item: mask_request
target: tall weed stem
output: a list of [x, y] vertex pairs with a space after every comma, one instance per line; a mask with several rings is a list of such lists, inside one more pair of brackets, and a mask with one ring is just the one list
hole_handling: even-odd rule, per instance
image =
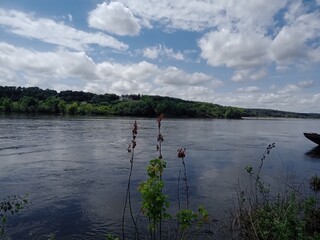
[[135, 228], [135, 238], [139, 240], [139, 236], [137, 224], [135, 219], [134, 218], [132, 209], [131, 198], [131, 178], [133, 170], [134, 154], [134, 150], [136, 146], [137, 126], [137, 122], [135, 121], [133, 126], [132, 133], [132, 137], [131, 144], [129, 144], [128, 149], [127, 149], [130, 154], [131, 152], [130, 164], [130, 168], [127, 185], [126, 196], [124, 205], [123, 209], [122, 222], [122, 239], [124, 240], [125, 238], [125, 214], [127, 206], [128, 203], [129, 205], [130, 215]]

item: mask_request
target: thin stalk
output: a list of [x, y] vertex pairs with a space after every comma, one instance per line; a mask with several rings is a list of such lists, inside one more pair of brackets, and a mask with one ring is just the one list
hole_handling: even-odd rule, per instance
[[136, 222], [133, 216], [131, 200], [131, 190], [130, 192], [131, 184], [131, 178], [133, 170], [133, 163], [134, 153], [134, 149], [132, 149], [132, 155], [130, 161], [130, 168], [128, 180], [127, 184], [126, 197], [124, 206], [123, 210], [122, 221], [122, 239], [125, 239], [125, 230], [124, 226], [125, 214], [128, 201], [129, 203], [130, 214], [135, 227], [136, 233], [136, 237], [138, 237], [138, 231]]
[[[180, 182], [181, 174], [181, 170], [179, 170], [178, 181], [177, 195], [178, 203], [178, 208], [180, 212], [181, 209], [180, 194]], [[177, 221], [177, 229], [175, 235], [175, 240], [179, 239], [178, 238], [179, 230], [180, 223], [181, 222]]]
[[[158, 122], [158, 137], [157, 139], [158, 143], [159, 159], [162, 159], [162, 145], [163, 137], [161, 133], [161, 121], [163, 116], [161, 115], [160, 115], [157, 120]], [[160, 212], [159, 231], [159, 236], [160, 240], [162, 239], [162, 211]], [[162, 174], [160, 171], [160, 181], [162, 181]], [[163, 190], [161, 187], [161, 194]]]
[[186, 191], [186, 208], [189, 209], [189, 188], [187, 179], [186, 166], [184, 160], [184, 158], [182, 158], [182, 161], [184, 169], [184, 176]]
[[132, 144], [130, 144], [128, 148], [128, 152], [131, 152], [130, 164], [130, 168], [127, 185], [126, 196], [124, 205], [123, 209], [122, 220], [122, 239], [124, 240], [125, 238], [125, 214], [128, 202], [129, 202], [129, 207], [131, 218], [133, 222], [135, 229], [135, 236], [136, 240], [138, 238], [139, 240], [139, 235], [137, 225], [135, 220], [133, 216], [132, 206], [131, 201], [131, 178], [133, 170], [134, 150], [136, 146], [136, 141], [135, 141], [137, 133], [137, 122], [135, 121], [133, 126], [132, 133]]
[[180, 194], [180, 182], [181, 174], [181, 170], [179, 170], [178, 183], [177, 195], [178, 201], [178, 209], [180, 210], [181, 209]]
[[[160, 215], [159, 230], [159, 239], [161, 240], [162, 238], [162, 211], [161, 209]], [[162, 181], [162, 174], [160, 174], [160, 181]], [[162, 194], [162, 190], [161, 188], [161, 192]]]
[[132, 209], [131, 198], [131, 176], [133, 165], [133, 161], [131, 164], [130, 176], [129, 181], [129, 189], [128, 187], [129, 191], [128, 199], [129, 201], [129, 207], [131, 218], [135, 228], [135, 235], [136, 239], [139, 239], [139, 234], [137, 224], [134, 218]]
[[127, 185], [127, 187], [125, 201], [123, 209], [122, 220], [122, 239], [124, 240], [125, 238], [125, 229], [124, 225], [125, 225], [124, 223], [125, 219], [125, 215], [128, 199], [130, 184], [131, 172], [130, 170], [129, 179]]

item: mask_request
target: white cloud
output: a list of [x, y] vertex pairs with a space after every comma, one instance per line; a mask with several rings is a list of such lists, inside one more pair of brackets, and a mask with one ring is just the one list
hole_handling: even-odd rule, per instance
[[[64, 49], [54, 52], [39, 52], [23, 48], [19, 48], [0, 41], [0, 51], [2, 54], [0, 57], [0, 82], [4, 85], [12, 85], [12, 81], [16, 81], [14, 85], [27, 86], [37, 86], [45, 88], [78, 90], [79, 89], [100, 93], [104, 93], [109, 92], [119, 94], [125, 94], [132, 93], [168, 95], [174, 97], [178, 96], [185, 99], [190, 99], [201, 98], [204, 100], [210, 96], [214, 89], [222, 85], [222, 82], [210, 76], [200, 72], [188, 73], [178, 68], [172, 66], [166, 67], [161, 67], [144, 61], [137, 63], [125, 64], [121, 64], [108, 61], [97, 63], [84, 52], [71, 52]], [[201, 96], [196, 95], [201, 92]]]
[[263, 69], [256, 70], [251, 68], [252, 69], [246, 69], [236, 70], [236, 71], [232, 77], [232, 80], [236, 82], [252, 81], [254, 81], [258, 80], [262, 78], [267, 74], [265, 70]]
[[122, 36], [127, 35], [134, 36], [139, 34], [141, 27], [140, 27], [138, 19], [134, 17], [134, 16], [130, 10], [120, 2], [111, 2], [108, 4], [105, 2], [101, 4], [98, 4], [96, 9], [95, 9], [89, 13], [88, 22], [90, 27], [92, 27], [109, 32], [110, 33], [120, 35]]
[[207, 0], [203, 1], [198, 1], [192, 0], [187, 2], [182, 0], [170, 1], [166, 0], [160, 1], [147, 1], [143, 0], [141, 1], [121, 0], [125, 5], [129, 7], [132, 12], [143, 19], [145, 19], [149, 22], [158, 22], [166, 28], [168, 29], [199, 30], [214, 26], [215, 19], [216, 14], [219, 9], [215, 6], [220, 5], [218, 1], [217, 4], [213, 4], [212, 2]]
[[[289, 10], [287, 18], [289, 23], [283, 27], [273, 41], [271, 45], [270, 52], [274, 61], [279, 65], [284, 65], [293, 64], [297, 62], [312, 60], [313, 50], [319, 50], [319, 43], [316, 39], [320, 37], [320, 12], [306, 13], [301, 14], [297, 16], [302, 10], [298, 8], [292, 14]], [[314, 44], [308, 44], [309, 41], [315, 41]]]
[[249, 93], [255, 93], [260, 91], [260, 89], [258, 87], [254, 86], [250, 86], [248, 87], [242, 88], [238, 88], [237, 90], [238, 92]]
[[[204, 35], [198, 42], [201, 52], [201, 57], [206, 60], [209, 65], [216, 67], [225, 66], [236, 70], [232, 80], [235, 81], [243, 81], [260, 79], [266, 75], [266, 71], [258, 69], [262, 69], [274, 63], [277, 70], [286, 70], [293, 65], [306, 65], [320, 62], [320, 43], [318, 40], [320, 36], [320, 11], [310, 11], [310, 6], [300, 1], [274, 1], [272, 3], [260, 0], [258, 1], [238, 1], [235, 5], [233, 1], [228, 1], [223, 5], [225, 12], [225, 16], [221, 16], [222, 20], [216, 23], [216, 27], [212, 30]], [[274, 16], [284, 10], [284, 19], [280, 20]], [[258, 10], [263, 8], [263, 14]]]
[[303, 112], [307, 113], [310, 112], [320, 112], [320, 105], [318, 104], [320, 100], [320, 92], [312, 95], [308, 94], [297, 94], [292, 95], [276, 93], [271, 92], [267, 93], [262, 92], [248, 93], [238, 92], [240, 93], [226, 94], [214, 94], [212, 100], [214, 102], [222, 105], [229, 106], [233, 106], [251, 108], [256, 108], [271, 109], [287, 111], [299, 112]]
[[298, 87], [303, 88], [309, 88], [314, 86], [314, 81], [312, 80], [304, 80], [306, 81], [302, 81], [297, 84]]
[[296, 92], [300, 89], [299, 88], [297, 85], [293, 84], [289, 84], [287, 85], [282, 89], [277, 92], [280, 94], [286, 94], [284, 95], [290, 94], [294, 92]]
[[[160, 84], [163, 85], [167, 85], [166, 84], [178, 86], [189, 85], [199, 85], [211, 81], [212, 84], [213, 82], [212, 77], [208, 75], [201, 73], [197, 72], [192, 74], [187, 73], [182, 70], [175, 67], [169, 67], [164, 70], [161, 75], [156, 76], [156, 77], [155, 81]], [[216, 86], [220, 86], [223, 82], [216, 80], [214, 82]]]
[[[222, 0], [204, 0], [200, 1], [196, 0], [192, 0], [186, 1], [182, 0], [168, 1], [170, 0], [155, 1], [139, 0], [141, 1], [122, 0], [118, 0], [123, 3], [136, 15], [151, 22], [158, 22], [166, 28], [169, 29], [179, 29], [191, 31], [200, 31], [207, 29], [229, 25], [233, 22], [241, 22], [241, 24], [255, 26], [255, 28], [260, 28], [270, 24], [273, 20], [273, 16], [282, 8], [286, 5], [287, 1], [272, 0], [267, 2], [264, 0], [256, 0], [244, 1], [232, 0], [228, 1]], [[262, 10], [264, 14], [260, 14]]]
[[82, 79], [91, 79], [95, 78], [95, 62], [83, 52], [71, 52], [63, 50], [56, 52], [37, 52], [33, 50], [29, 50], [22, 48], [17, 48], [6, 43], [0, 42], [0, 51], [2, 54], [0, 59], [1, 69], [10, 69], [17, 79], [22, 79], [27, 78], [32, 79], [32, 77], [41, 79], [42, 77], [44, 82], [48, 81], [52, 78], [61, 81], [67, 78], [74, 77]]
[[160, 53], [160, 49], [157, 47], [147, 47], [149, 48], [145, 48], [143, 51], [143, 56], [150, 59], [157, 59]]
[[309, 81], [301, 81], [296, 84], [288, 84], [282, 89], [277, 92], [280, 94], [290, 94], [299, 91], [299, 90], [312, 87], [314, 84], [315, 83], [311, 80], [307, 80]]
[[28, 14], [13, 10], [6, 11], [6, 10], [0, 8], [0, 25], [7, 31], [23, 37], [37, 39], [44, 42], [82, 51], [92, 44], [97, 44], [104, 47], [108, 47], [120, 50], [124, 50], [128, 48], [128, 46], [112, 37], [101, 33], [90, 33], [78, 30], [72, 27], [66, 25], [62, 22], [56, 22], [53, 20], [46, 18], [35, 18], [32, 14]]
[[268, 63], [269, 59], [268, 60], [267, 50], [270, 44], [270, 40], [262, 35], [255, 33], [251, 31], [247, 32], [234, 32], [227, 29], [222, 29], [218, 31], [212, 31], [207, 34], [199, 40], [198, 44], [201, 50], [201, 57], [207, 60], [207, 64], [214, 66], [226, 66], [230, 68], [243, 69], [250, 68], [262, 65]]
[[151, 59], [164, 58], [179, 60], [180, 61], [185, 60], [184, 54], [179, 51], [174, 51], [173, 49], [165, 47], [167, 46], [160, 44], [159, 45], [151, 47], [144, 48], [142, 52], [144, 57]]
[[73, 20], [73, 16], [70, 14], [68, 14], [68, 18], [71, 23]]

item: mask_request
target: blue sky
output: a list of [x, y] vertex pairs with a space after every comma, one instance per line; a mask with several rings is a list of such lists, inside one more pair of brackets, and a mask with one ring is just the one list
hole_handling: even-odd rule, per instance
[[223, 105], [253, 108], [263, 108], [302, 112], [320, 112], [320, 0], [202, 0], [175, 1], [133, 0], [105, 1], [90, 0], [1, 0], [0, 7], [0, 86], [34, 86], [58, 90], [77, 90], [101, 93], [161, 95], [193, 100], [211, 102]]

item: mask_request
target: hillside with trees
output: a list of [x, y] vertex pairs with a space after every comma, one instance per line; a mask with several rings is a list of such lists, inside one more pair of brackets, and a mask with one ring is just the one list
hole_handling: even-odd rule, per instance
[[166, 117], [193, 118], [213, 118], [240, 119], [244, 117], [271, 117], [320, 118], [320, 114], [307, 114], [286, 112], [273, 110], [257, 109], [248, 109], [226, 106], [210, 103], [190, 101], [170, 97], [143, 95], [125, 95], [119, 96], [115, 94], [96, 94], [88, 92], [70, 90], [58, 92], [54, 90], [46, 89], [44, 90], [37, 87], [31, 87], [27, 88], [21, 87], [4, 87], [0, 86], [0, 112], [7, 113], [27, 113], [50, 114], [87, 115], [122, 116], [150, 117], [154, 117], [162, 112]]

